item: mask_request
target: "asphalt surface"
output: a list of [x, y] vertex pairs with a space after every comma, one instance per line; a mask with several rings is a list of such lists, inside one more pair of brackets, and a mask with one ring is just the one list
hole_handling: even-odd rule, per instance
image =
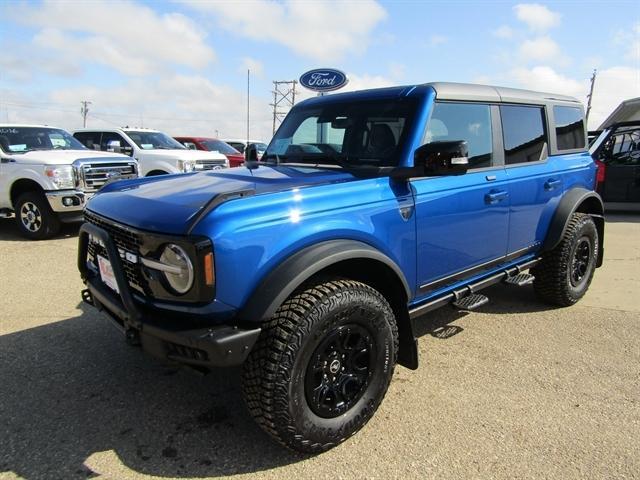
[[530, 287], [521, 288], [496, 286], [486, 291], [492, 302], [477, 312], [466, 314], [446, 308], [429, 314], [420, 323], [421, 366], [417, 372], [398, 367], [385, 401], [369, 424], [353, 438], [329, 452], [315, 457], [294, 454], [279, 447], [254, 424], [242, 403], [238, 369], [216, 371], [206, 376], [162, 366], [126, 344], [120, 334], [100, 315], [80, 304], [81, 283], [76, 270], [77, 228], [69, 228], [54, 241], [23, 242], [11, 221], [0, 219], [0, 478], [54, 479], [93, 478], [195, 478], [237, 475], [255, 478], [553, 478], [640, 478], [640, 215], [608, 215], [605, 266], [598, 270], [588, 295], [574, 307], [556, 310], [537, 303]]

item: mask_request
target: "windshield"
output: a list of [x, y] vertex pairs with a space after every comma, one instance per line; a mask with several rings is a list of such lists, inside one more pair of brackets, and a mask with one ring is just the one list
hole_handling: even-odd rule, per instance
[[200, 142], [205, 146], [208, 151], [216, 151], [222, 154], [239, 155], [240, 152], [228, 144], [220, 140], [205, 140]]
[[181, 149], [179, 150], [187, 149], [182, 144], [165, 134], [161, 132], [138, 131], [128, 130], [124, 132], [136, 143], [139, 148], [146, 150], [157, 149]]
[[266, 163], [305, 163], [310, 164], [349, 167], [367, 166], [382, 167], [397, 166], [399, 161], [399, 149], [412, 125], [417, 107], [416, 100], [414, 99], [372, 100], [344, 103], [332, 103], [295, 108], [288, 115], [272, 140], [262, 159]]
[[5, 153], [23, 153], [36, 150], [51, 150], [55, 149], [66, 150], [82, 150], [86, 149], [83, 145], [66, 131], [59, 129], [43, 127], [0, 127], [0, 146]]

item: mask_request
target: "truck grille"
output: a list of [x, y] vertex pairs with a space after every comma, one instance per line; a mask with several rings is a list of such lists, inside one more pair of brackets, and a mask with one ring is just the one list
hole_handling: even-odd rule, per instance
[[81, 165], [81, 178], [84, 185], [83, 191], [88, 192], [94, 192], [100, 189], [106, 183], [110, 180], [117, 179], [118, 177], [131, 178], [137, 176], [137, 170], [134, 163], [129, 163], [116, 162], [112, 163], [85, 163]]
[[196, 160], [196, 170], [210, 170], [217, 169], [226, 168], [226, 161], [222, 159], [220, 160]]
[[[139, 261], [132, 263], [127, 257], [127, 253], [135, 255], [135, 259], [139, 259], [140, 255], [139, 249], [141, 242], [138, 234], [133, 231], [112, 223], [103, 218], [92, 213], [85, 209], [84, 214], [85, 221], [93, 224], [108, 232], [108, 233], [113, 240], [119, 252], [124, 272], [130, 286], [140, 292], [146, 295], [151, 295], [147, 283], [142, 274]], [[98, 269], [96, 256], [99, 255], [108, 258], [106, 250], [103, 246], [96, 242], [90, 241], [88, 247], [88, 253], [89, 261], [93, 262]]]

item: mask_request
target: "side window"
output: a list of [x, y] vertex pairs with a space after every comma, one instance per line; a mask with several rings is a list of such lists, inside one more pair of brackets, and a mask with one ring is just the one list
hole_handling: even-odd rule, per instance
[[545, 129], [545, 119], [542, 107], [526, 106], [510, 106], [504, 105], [500, 107], [505, 153], [505, 161], [506, 165], [539, 161], [546, 157], [547, 147], [547, 137]]
[[[130, 155], [132, 154], [132, 150], [129, 144], [120, 134], [113, 132], [105, 132], [102, 134], [101, 145], [101, 150], [113, 152], [118, 153], [126, 153]], [[119, 142], [116, 144], [112, 143], [114, 142]]]
[[101, 132], [76, 132], [73, 136], [85, 146], [90, 149], [95, 150], [100, 150], [100, 142]]
[[429, 122], [425, 136], [425, 143], [440, 141], [449, 141], [464, 140], [468, 142], [469, 156], [469, 169], [488, 167], [492, 165], [493, 155], [493, 149], [490, 106], [479, 104], [449, 103], [436, 103]]
[[558, 150], [567, 150], [581, 148], [585, 148], [585, 128], [581, 109], [577, 107], [554, 106], [555, 127], [557, 140], [557, 146]]

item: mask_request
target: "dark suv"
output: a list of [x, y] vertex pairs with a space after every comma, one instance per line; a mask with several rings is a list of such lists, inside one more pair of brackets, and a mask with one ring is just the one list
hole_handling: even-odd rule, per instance
[[244, 363], [242, 383], [248, 409], [262, 427], [285, 446], [305, 452], [323, 452], [350, 437], [368, 421], [384, 397], [396, 364], [418, 368], [418, 352], [413, 325], [433, 309], [447, 305], [472, 311], [488, 301], [481, 289], [500, 282], [511, 288], [531, 284], [540, 299], [554, 306], [571, 306], [584, 295], [603, 256], [604, 221], [602, 200], [594, 190], [597, 169], [587, 149], [583, 108], [578, 100], [565, 96], [479, 85], [433, 83], [322, 96], [305, 100], [292, 108], [258, 164], [255, 149], [249, 149], [246, 167], [124, 182], [105, 187], [87, 206], [79, 240], [79, 269], [87, 287], [82, 298], [107, 314], [121, 328], [129, 342], [162, 359], [203, 369]]
[[615, 123], [604, 129], [592, 144], [590, 151], [598, 167], [597, 180], [597, 190], [601, 195], [608, 209], [640, 209], [640, 121]]

